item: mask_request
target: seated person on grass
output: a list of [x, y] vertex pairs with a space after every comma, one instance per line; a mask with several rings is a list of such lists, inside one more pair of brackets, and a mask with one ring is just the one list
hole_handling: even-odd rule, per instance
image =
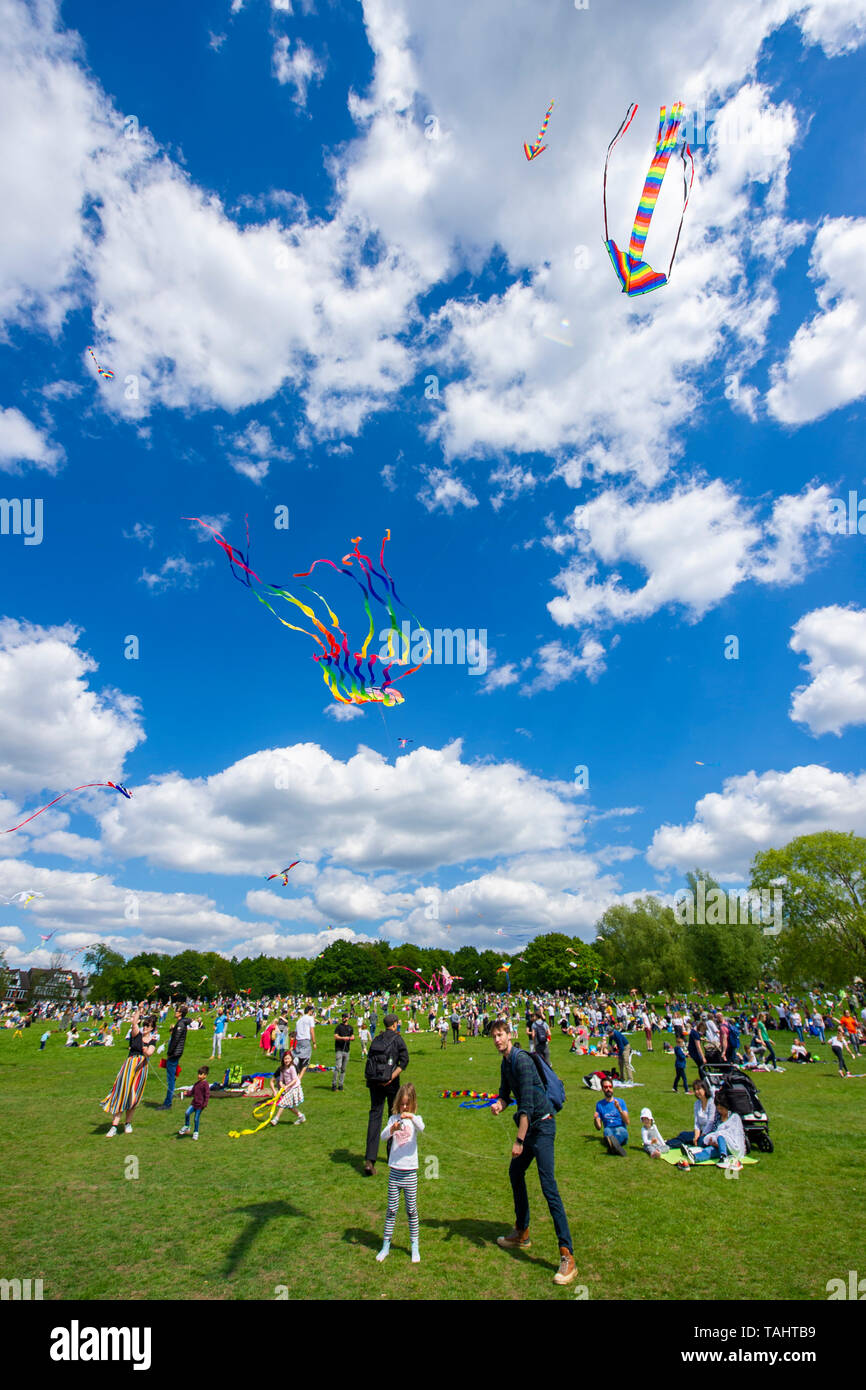
[[708, 1085], [703, 1079], [696, 1079], [692, 1087], [695, 1096], [694, 1109], [694, 1121], [693, 1130], [684, 1130], [669, 1141], [668, 1146], [672, 1148], [681, 1148], [686, 1145], [700, 1145], [705, 1137], [714, 1129], [717, 1120], [715, 1104]]
[[652, 1157], [659, 1157], [664, 1153], [668, 1152], [669, 1147], [662, 1138], [649, 1107], [644, 1107], [641, 1111], [641, 1139], [644, 1150]]
[[716, 1160], [730, 1166], [745, 1156], [746, 1150], [745, 1134], [740, 1116], [729, 1108], [730, 1097], [724, 1087], [716, 1092], [714, 1099], [719, 1120], [718, 1126], [699, 1141], [700, 1152], [694, 1157], [697, 1163]]
[[624, 1145], [628, 1143], [628, 1130], [629, 1118], [626, 1106], [613, 1096], [613, 1082], [609, 1077], [602, 1081], [603, 1098], [597, 1102], [593, 1121], [595, 1128], [602, 1131], [603, 1141], [611, 1153], [626, 1157]]
[[816, 1060], [801, 1041], [796, 1036], [792, 1043], [791, 1055], [788, 1061], [800, 1063], [807, 1063]]

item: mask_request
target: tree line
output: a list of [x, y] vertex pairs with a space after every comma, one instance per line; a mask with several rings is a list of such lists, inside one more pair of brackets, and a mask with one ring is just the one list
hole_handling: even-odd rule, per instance
[[686, 903], [675, 909], [652, 895], [610, 907], [601, 918], [593, 944], [557, 932], [538, 936], [514, 955], [464, 946], [453, 951], [405, 943], [394, 949], [386, 941], [364, 944], [335, 940], [314, 960], [261, 956], [227, 960], [215, 952], [185, 951], [175, 956], [146, 952], [128, 960], [101, 944], [83, 958], [91, 976], [90, 998], [97, 1002], [126, 998], [230, 995], [248, 992], [251, 998], [290, 994], [413, 992], [414, 979], [403, 966], [429, 980], [442, 966], [460, 980], [456, 988], [502, 993], [511, 991], [588, 991], [593, 988], [673, 996], [693, 991], [734, 994], [746, 992], [771, 979], [794, 988], [818, 981], [831, 988], [849, 983], [855, 975], [866, 976], [866, 840], [851, 833], [822, 832], [755, 855], [748, 890], [774, 912], [736, 912], [736, 894], [725, 894], [709, 873], [698, 869], [686, 876]]

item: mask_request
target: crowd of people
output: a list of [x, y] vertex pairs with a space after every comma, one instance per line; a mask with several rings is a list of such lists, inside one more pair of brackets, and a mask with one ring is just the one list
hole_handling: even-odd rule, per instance
[[[303, 1079], [318, 1045], [316, 1027], [333, 1027], [333, 1063], [329, 1068], [332, 1092], [344, 1090], [351, 1047], [359, 1042], [370, 1100], [362, 1172], [372, 1178], [384, 1141], [389, 1179], [380, 1262], [388, 1258], [402, 1191], [408, 1219], [413, 1263], [420, 1261], [417, 1201], [418, 1139], [424, 1128], [415, 1087], [403, 1078], [410, 1061], [407, 1037], [424, 1029], [439, 1036], [441, 1049], [472, 1039], [489, 1037], [500, 1057], [500, 1086], [489, 1108], [497, 1116], [514, 1103], [516, 1130], [509, 1169], [515, 1215], [514, 1228], [497, 1242], [505, 1249], [529, 1249], [529, 1204], [525, 1174], [534, 1161], [552, 1219], [561, 1258], [554, 1282], [564, 1286], [577, 1276], [570, 1232], [555, 1176], [556, 1077], [550, 1068], [550, 1042], [555, 1028], [570, 1039], [569, 1053], [617, 1063], [590, 1073], [585, 1082], [600, 1091], [592, 1121], [609, 1153], [623, 1157], [628, 1153], [630, 1118], [627, 1100], [614, 1090], [636, 1085], [633, 1058], [658, 1047], [674, 1059], [673, 1090], [692, 1088], [693, 1124], [665, 1140], [648, 1105], [640, 1110], [641, 1149], [655, 1159], [682, 1150], [682, 1166], [711, 1161], [739, 1169], [748, 1148], [742, 1121], [726, 1081], [714, 1091], [706, 1076], [714, 1065], [769, 1070], [779, 1068], [780, 1037], [790, 1034], [790, 1062], [813, 1062], [815, 1044], [830, 1045], [842, 1076], [850, 1075], [845, 1058], [858, 1056], [866, 1042], [866, 1002], [858, 989], [834, 999], [810, 993], [807, 1000], [741, 999], [724, 1011], [707, 999], [667, 1000], [663, 1006], [634, 996], [618, 999], [600, 994], [577, 1000], [563, 993], [538, 996], [467, 993], [429, 1000], [413, 996], [395, 1012], [395, 1001], [377, 993], [312, 1001], [295, 997], [250, 1001], [248, 997], [103, 1004], [42, 1004], [24, 1013], [9, 1004], [0, 1007], [0, 1025], [23, 1037], [25, 1028], [41, 1028], [40, 1051], [65, 1032], [65, 1047], [124, 1046], [127, 1053], [101, 1106], [110, 1119], [107, 1137], [130, 1132], [154, 1055], [164, 1053], [166, 1092], [160, 1109], [172, 1110], [181, 1060], [190, 1030], [212, 1029], [210, 1061], [220, 1061], [225, 1038], [255, 1036], [267, 1062], [271, 1126], [287, 1114], [298, 1124], [305, 1123]], [[185, 1095], [188, 1105], [179, 1134], [199, 1139], [201, 1118], [210, 1098], [209, 1065], [202, 1065]], [[174, 1017], [164, 1042], [159, 1035], [172, 1010]], [[231, 1031], [254, 1021], [255, 1033]], [[699, 1074], [689, 1083], [688, 1062]], [[521, 1028], [525, 1029], [526, 1050], [519, 1043]]]

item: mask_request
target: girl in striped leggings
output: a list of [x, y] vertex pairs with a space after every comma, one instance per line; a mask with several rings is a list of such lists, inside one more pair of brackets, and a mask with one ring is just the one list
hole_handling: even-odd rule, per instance
[[418, 1167], [417, 1134], [424, 1129], [423, 1119], [416, 1113], [417, 1105], [416, 1091], [412, 1084], [404, 1084], [398, 1091], [394, 1104], [394, 1112], [382, 1132], [381, 1138], [388, 1141], [389, 1173], [388, 1204], [385, 1221], [383, 1246], [376, 1256], [377, 1261], [383, 1262], [390, 1252], [390, 1246], [399, 1206], [399, 1193], [403, 1190], [410, 1231], [412, 1263], [419, 1263], [419, 1222], [417, 1208], [417, 1187]]

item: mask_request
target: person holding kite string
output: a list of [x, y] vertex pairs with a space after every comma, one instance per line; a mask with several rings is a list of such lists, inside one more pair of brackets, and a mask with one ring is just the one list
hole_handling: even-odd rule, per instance
[[112, 1117], [112, 1123], [106, 1137], [115, 1137], [120, 1120], [121, 1113], [125, 1111], [125, 1133], [132, 1133], [131, 1117], [143, 1094], [148, 1072], [148, 1061], [155, 1051], [156, 1041], [153, 1019], [149, 1017], [140, 1025], [138, 1008], [133, 1012], [129, 1040], [129, 1055], [118, 1073], [111, 1091], [103, 1103], [102, 1109]]

